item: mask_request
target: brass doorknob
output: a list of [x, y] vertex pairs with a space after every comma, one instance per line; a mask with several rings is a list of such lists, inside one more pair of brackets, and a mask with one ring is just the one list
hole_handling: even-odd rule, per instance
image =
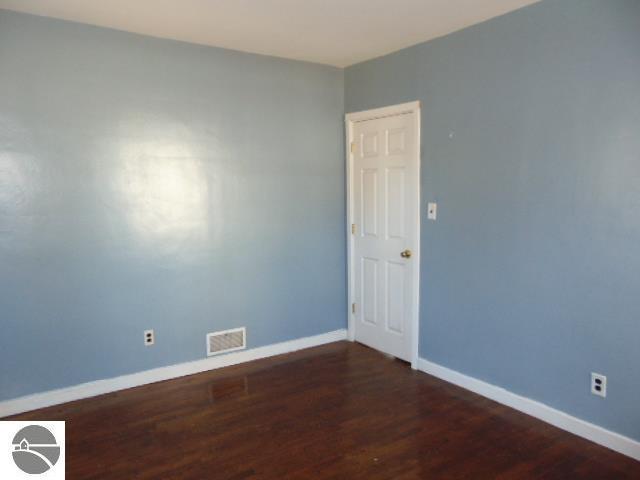
[[411, 258], [412, 254], [411, 250], [407, 249], [400, 253], [401, 257], [406, 258]]

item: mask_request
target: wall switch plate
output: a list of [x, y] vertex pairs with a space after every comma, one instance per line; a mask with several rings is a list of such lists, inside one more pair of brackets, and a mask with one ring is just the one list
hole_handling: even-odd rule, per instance
[[145, 331], [144, 332], [144, 344], [145, 346], [149, 346], [154, 345], [155, 341], [155, 337], [154, 330], [147, 330]]
[[604, 375], [591, 372], [591, 393], [595, 395], [600, 396], [604, 398], [607, 394], [607, 377]]
[[437, 216], [437, 203], [428, 203], [428, 219], [431, 220], [436, 220]]

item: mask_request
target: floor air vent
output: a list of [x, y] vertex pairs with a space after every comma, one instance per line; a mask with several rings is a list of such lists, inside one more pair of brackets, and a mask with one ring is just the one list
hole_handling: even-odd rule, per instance
[[233, 329], [211, 333], [207, 334], [207, 356], [215, 355], [243, 349], [246, 348], [246, 327]]

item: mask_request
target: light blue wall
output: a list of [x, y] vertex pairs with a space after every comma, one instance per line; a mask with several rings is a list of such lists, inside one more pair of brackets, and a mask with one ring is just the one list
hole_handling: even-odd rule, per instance
[[[0, 11], [0, 400], [203, 357], [205, 332], [247, 324], [250, 348], [345, 327], [343, 103], [343, 72], [337, 69], [155, 39], [81, 25]], [[640, 93], [640, 3], [633, 0], [549, 0], [443, 38], [346, 69], [344, 104], [353, 111], [419, 99], [423, 105], [423, 202], [439, 201], [439, 219], [435, 224], [424, 219], [420, 355], [640, 440], [640, 348]], [[609, 396], [605, 401], [588, 394], [588, 374], [593, 370], [609, 375]], [[158, 343], [151, 348], [142, 347], [142, 330], [154, 327]]]
[[[0, 10], [0, 400], [205, 357], [205, 332], [247, 325], [249, 348], [344, 328], [346, 321], [344, 220], [343, 70], [333, 68], [168, 41]], [[155, 328], [158, 343], [152, 348], [143, 347], [143, 329]]]
[[[414, 100], [422, 101], [422, 185], [423, 205], [420, 351], [422, 356], [640, 440], [640, 94], [640, 3], [636, 0], [549, 0], [451, 35], [346, 69], [346, 111], [354, 111]], [[590, 371], [608, 374], [609, 394], [606, 400], [589, 395]], [[438, 201], [438, 222], [426, 222], [426, 202]]]

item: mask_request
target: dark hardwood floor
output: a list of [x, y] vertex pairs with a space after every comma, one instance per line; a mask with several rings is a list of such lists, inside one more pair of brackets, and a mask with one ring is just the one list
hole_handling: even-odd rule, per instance
[[16, 416], [15, 419], [67, 420], [67, 479], [221, 479], [397, 479], [640, 479], [639, 463], [503, 406], [422, 373], [411, 371], [408, 365], [356, 344], [341, 342], [268, 359], [101, 396]]

